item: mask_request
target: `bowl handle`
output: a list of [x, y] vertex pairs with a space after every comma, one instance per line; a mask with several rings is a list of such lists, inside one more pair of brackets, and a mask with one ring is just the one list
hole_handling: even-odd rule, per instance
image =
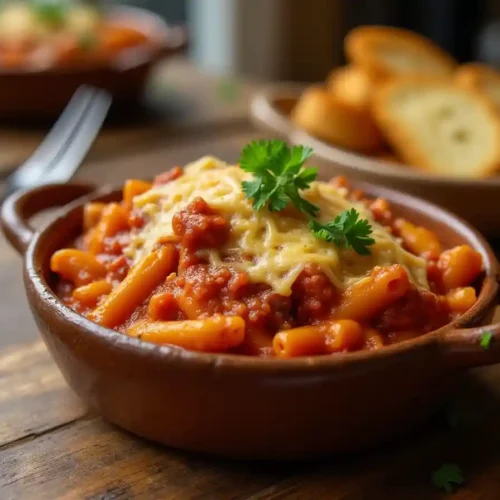
[[[473, 367], [498, 363], [500, 362], [500, 323], [493, 324], [463, 329], [454, 329], [444, 330], [438, 337], [439, 343], [446, 361], [450, 366], [461, 367]], [[495, 286], [495, 296], [494, 300], [497, 304], [499, 300], [498, 288]]]
[[0, 220], [3, 232], [10, 243], [20, 254], [24, 254], [35, 232], [29, 223], [29, 219], [38, 213], [44, 210], [64, 205], [76, 199], [89, 194], [97, 188], [94, 185], [70, 183], [72, 184], [58, 184], [46, 185], [27, 190], [16, 192], [7, 198], [1, 207]]

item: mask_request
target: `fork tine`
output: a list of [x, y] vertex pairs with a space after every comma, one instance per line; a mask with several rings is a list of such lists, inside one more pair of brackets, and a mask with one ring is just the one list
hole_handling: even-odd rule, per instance
[[16, 170], [7, 181], [22, 178], [24, 182], [35, 182], [38, 177], [44, 173], [49, 163], [67, 143], [95, 95], [97, 90], [82, 85], [75, 93], [61, 115], [44, 140], [27, 162]]
[[94, 98], [88, 107], [87, 113], [82, 119], [71, 140], [65, 149], [61, 150], [52, 168], [44, 177], [44, 183], [59, 182], [65, 182], [71, 178], [81, 164], [94, 141], [104, 121], [112, 101], [111, 97], [107, 92], [99, 90], [95, 94]]

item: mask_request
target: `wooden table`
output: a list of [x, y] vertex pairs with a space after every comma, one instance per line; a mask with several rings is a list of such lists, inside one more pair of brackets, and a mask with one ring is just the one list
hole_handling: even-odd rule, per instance
[[[140, 498], [189, 500], [194, 499], [296, 499], [300, 500], [333, 499], [421, 499], [448, 498], [447, 494], [434, 487], [431, 481], [431, 472], [444, 463], [457, 463], [464, 471], [466, 483], [451, 496], [457, 499], [500, 499], [500, 366], [481, 369], [465, 375], [457, 383], [459, 389], [452, 402], [455, 427], [450, 428], [443, 413], [412, 434], [392, 443], [354, 455], [337, 457], [329, 461], [293, 464], [258, 464], [229, 462], [190, 455], [146, 442], [116, 428], [86, 409], [67, 386], [40, 340], [26, 304], [21, 279], [21, 260], [1, 239], [0, 244], [0, 319], [2, 328], [0, 334], [0, 500], [37, 499], [98, 499], [103, 500]], [[115, 154], [111, 155], [111, 147], [101, 154], [97, 154], [77, 173], [79, 178], [100, 183], [119, 182], [128, 176], [145, 177], [209, 153], [234, 162], [245, 143], [261, 135], [246, 122], [247, 87], [221, 114], [222, 105], [200, 114], [202, 121], [188, 120], [176, 131], [162, 125], [131, 150], [115, 142]], [[177, 74], [178, 84], [182, 85], [182, 71], [191, 75], [185, 87], [197, 96], [212, 95], [213, 81], [198, 75], [194, 86], [192, 68], [180, 61], [183, 70]]]

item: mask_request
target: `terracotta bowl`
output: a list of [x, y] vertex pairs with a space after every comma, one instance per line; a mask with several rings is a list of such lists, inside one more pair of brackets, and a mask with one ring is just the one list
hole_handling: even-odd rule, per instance
[[490, 235], [500, 236], [500, 220], [499, 213], [496, 209], [500, 195], [500, 176], [483, 179], [463, 179], [432, 175], [404, 165], [397, 165], [345, 150], [310, 135], [290, 120], [290, 114], [303, 90], [302, 86], [287, 84], [274, 86], [255, 95], [251, 104], [251, 114], [255, 123], [261, 128], [296, 144], [306, 144], [313, 148], [318, 159], [322, 159], [331, 166], [331, 176], [341, 174], [361, 181], [378, 183], [419, 196], [438, 204], [466, 219], [479, 230]]
[[[396, 212], [438, 232], [447, 246], [466, 243], [482, 253], [485, 264], [485, 274], [477, 304], [465, 315], [454, 323], [419, 338], [374, 351], [283, 360], [254, 358], [235, 355], [198, 353], [171, 346], [156, 346], [99, 326], [69, 309], [55, 295], [52, 288], [55, 278], [49, 270], [49, 259], [54, 251], [69, 244], [82, 231], [82, 205], [89, 200], [120, 200], [121, 191], [93, 192], [92, 186], [69, 184], [43, 187], [14, 195], [5, 202], [1, 216], [4, 233], [13, 246], [24, 256], [24, 281], [30, 306], [45, 343], [68, 383], [82, 399], [110, 421], [140, 436], [182, 449], [233, 458], [290, 460], [324, 456], [332, 453], [353, 450], [382, 441], [407, 430], [427, 417], [442, 403], [458, 370], [500, 361], [500, 325], [478, 326], [488, 321], [496, 303], [498, 263], [486, 241], [468, 225], [446, 211], [415, 198], [373, 185], [357, 185], [371, 195], [385, 197], [392, 203]], [[41, 231], [34, 232], [27, 221], [34, 214], [49, 207], [66, 204], [79, 197], [55, 215]], [[493, 332], [491, 349], [480, 348], [480, 335], [486, 331]]]
[[128, 7], [115, 7], [110, 9], [109, 16], [123, 25], [130, 25], [144, 32], [152, 42], [147, 47], [122, 50], [110, 63], [93, 64], [71, 68], [56, 67], [43, 70], [0, 69], [0, 119], [45, 118], [56, 116], [61, 112], [77, 88], [82, 84], [86, 84], [107, 90], [113, 95], [114, 103], [118, 106], [138, 100], [144, 90], [149, 75], [152, 69], [160, 60], [184, 49], [187, 44], [187, 35], [182, 27], [171, 27], [159, 16], [143, 9]]

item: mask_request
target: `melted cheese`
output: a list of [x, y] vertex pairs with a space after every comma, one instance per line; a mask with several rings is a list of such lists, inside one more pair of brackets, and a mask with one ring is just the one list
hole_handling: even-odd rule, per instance
[[172, 217], [196, 197], [201, 197], [230, 223], [231, 228], [229, 241], [219, 249], [201, 250], [212, 265], [227, 265], [247, 272], [251, 281], [257, 283], [265, 283], [282, 295], [290, 295], [292, 285], [307, 263], [316, 263], [336, 287], [342, 290], [365, 278], [375, 266], [388, 266], [395, 263], [400, 264], [406, 269], [412, 282], [419, 288], [428, 289], [425, 261], [404, 250], [399, 241], [382, 226], [374, 221], [371, 213], [363, 204], [353, 203], [347, 199], [347, 190], [322, 182], [314, 182], [302, 196], [320, 207], [319, 221], [326, 222], [331, 220], [342, 211], [354, 207], [362, 217], [370, 220], [376, 243], [370, 247], [372, 254], [368, 256], [360, 256], [352, 250], [340, 249], [336, 245], [316, 238], [309, 230], [306, 217], [289, 208], [278, 213], [263, 209], [258, 212], [254, 210], [242, 191], [241, 182], [252, 177], [237, 166], [229, 166], [214, 158], [206, 157], [186, 167], [181, 177], [163, 186], [155, 187], [134, 199], [134, 207], [147, 214], [149, 222], [133, 236], [126, 254], [136, 262], [151, 251], [160, 236], [173, 235]]

